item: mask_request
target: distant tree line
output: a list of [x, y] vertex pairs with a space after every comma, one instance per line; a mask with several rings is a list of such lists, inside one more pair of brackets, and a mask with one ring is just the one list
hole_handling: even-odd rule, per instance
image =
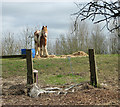
[[[86, 22], [82, 21], [83, 22], [78, 22], [77, 27], [76, 25], [76, 30], [71, 34], [72, 33], [67, 34], [66, 38], [65, 35], [60, 35], [60, 37], [57, 41], [56, 39], [55, 48], [55, 53], [58, 54], [72, 54], [74, 52], [79, 51], [83, 51], [87, 53], [89, 48], [94, 48], [97, 54], [114, 54], [118, 53], [118, 38], [115, 33], [106, 33], [102, 31], [101, 32], [101, 28], [100, 25], [94, 25], [93, 28], [88, 26], [88, 24]], [[71, 30], [72, 32], [74, 29], [74, 25], [73, 23]]]
[[34, 30], [32, 28], [26, 27], [27, 28], [23, 28], [25, 29], [18, 34], [15, 34], [10, 32], [6, 33], [5, 31], [2, 35], [2, 55], [14, 55], [21, 54], [21, 49], [33, 48], [34, 47], [33, 44], [33, 36]]
[[[50, 54], [62, 55], [63, 54], [71, 54], [74, 52], [79, 51], [83, 51], [87, 53], [89, 48], [93, 48], [95, 49], [97, 54], [114, 54], [118, 53], [118, 39], [116, 35], [117, 35], [117, 30], [116, 33], [110, 33], [108, 34], [102, 31], [101, 32], [101, 27], [100, 25], [88, 26], [87, 22], [83, 21], [78, 21], [76, 29], [73, 33], [72, 31], [74, 30], [74, 24], [75, 23], [71, 24], [69, 33], [66, 33], [66, 35], [62, 34], [60, 35], [59, 39], [56, 39], [55, 44], [51, 43], [49, 39], [47, 45], [49, 55]], [[27, 27], [25, 29], [18, 34], [16, 35], [13, 33], [3, 33], [2, 36], [2, 55], [10, 55], [21, 54], [21, 49], [28, 48], [34, 48], [34, 31], [38, 29], [37, 27], [33, 28]]]

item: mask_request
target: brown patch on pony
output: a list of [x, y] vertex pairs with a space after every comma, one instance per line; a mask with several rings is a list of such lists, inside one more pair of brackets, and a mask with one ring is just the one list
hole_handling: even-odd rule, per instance
[[42, 35], [40, 38], [40, 47], [41, 49], [44, 42], [44, 37]]
[[43, 26], [42, 28], [40, 40], [40, 47], [42, 47], [42, 45], [45, 46], [47, 45], [47, 39], [48, 38], [44, 37], [43, 32], [46, 33], [48, 33], [47, 26]]
[[44, 46], [46, 46], [47, 42], [47, 38], [45, 38], [45, 42]]
[[34, 36], [37, 32], [36, 30], [34, 33]]
[[36, 32], [38, 31], [34, 32], [34, 36], [37, 36], [37, 40], [39, 38], [39, 34]]
[[39, 37], [39, 34], [36, 35], [38, 40]]

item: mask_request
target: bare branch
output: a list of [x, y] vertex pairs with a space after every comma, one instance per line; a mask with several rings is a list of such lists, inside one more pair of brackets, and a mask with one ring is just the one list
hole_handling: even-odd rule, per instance
[[[117, 22], [118, 22], [118, 18], [120, 15], [120, 10], [119, 1], [111, 2], [107, 2], [103, 0], [98, 0], [100, 1], [95, 2], [97, 1], [90, 2], [81, 7], [78, 7], [81, 5], [79, 5], [76, 3], [75, 3], [79, 9], [79, 11], [71, 15], [77, 15], [76, 18], [75, 22], [75, 26], [78, 26], [77, 25], [77, 21], [79, 17], [81, 20], [82, 21], [87, 19], [91, 19], [95, 24], [98, 23], [104, 22], [105, 20], [106, 24], [107, 25], [105, 25], [110, 32], [114, 31], [114, 30], [119, 28], [120, 26]], [[114, 28], [111, 28], [110, 29], [109, 24], [113, 19], [115, 23], [116, 22], [117, 25], [114, 26]], [[105, 17], [102, 19], [98, 19], [96, 22], [96, 16], [99, 15]], [[76, 31], [76, 27], [75, 28]]]

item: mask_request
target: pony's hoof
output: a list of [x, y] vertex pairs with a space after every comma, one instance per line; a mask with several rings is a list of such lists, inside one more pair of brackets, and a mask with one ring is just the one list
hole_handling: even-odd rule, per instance
[[49, 57], [49, 55], [46, 55], [46, 57]]
[[48, 57], [48, 55], [44, 55], [44, 57]]
[[40, 55], [40, 57], [45, 57], [42, 55]]

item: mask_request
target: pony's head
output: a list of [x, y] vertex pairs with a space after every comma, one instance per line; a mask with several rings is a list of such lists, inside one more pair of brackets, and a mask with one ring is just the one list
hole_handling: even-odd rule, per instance
[[48, 33], [47, 26], [44, 26], [42, 27], [41, 36], [47, 37]]

